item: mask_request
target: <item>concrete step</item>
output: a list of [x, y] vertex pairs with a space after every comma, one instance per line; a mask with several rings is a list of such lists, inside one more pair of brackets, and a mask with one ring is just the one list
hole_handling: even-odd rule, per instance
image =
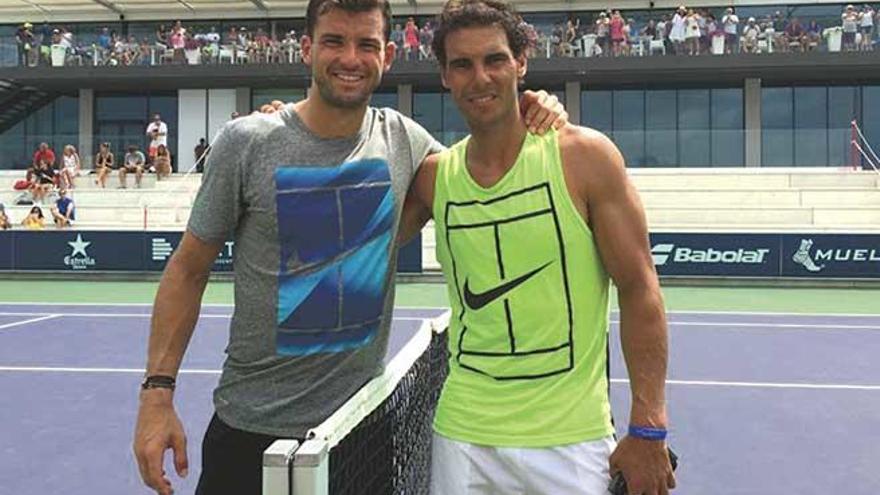
[[799, 191], [788, 189], [748, 190], [727, 190], [723, 189], [703, 190], [683, 189], [655, 190], [640, 191], [640, 195], [647, 209], [670, 207], [696, 207], [703, 206], [710, 207], [731, 206], [768, 207], [772, 208], [800, 206], [800, 195]]

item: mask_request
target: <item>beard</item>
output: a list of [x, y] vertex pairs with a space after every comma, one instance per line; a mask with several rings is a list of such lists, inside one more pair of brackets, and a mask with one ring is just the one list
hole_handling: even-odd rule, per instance
[[333, 84], [325, 74], [315, 74], [314, 79], [317, 87], [322, 99], [331, 106], [348, 109], [362, 107], [368, 103], [372, 94], [378, 87], [380, 82], [378, 79], [367, 83], [368, 85], [362, 92], [344, 95], [340, 94], [334, 89]]

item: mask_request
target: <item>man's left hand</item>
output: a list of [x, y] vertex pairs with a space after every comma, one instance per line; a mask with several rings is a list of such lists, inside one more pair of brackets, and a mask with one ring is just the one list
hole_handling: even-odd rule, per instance
[[562, 104], [554, 94], [550, 94], [543, 90], [536, 91], [527, 90], [522, 93], [520, 103], [521, 111], [523, 115], [523, 120], [530, 132], [541, 135], [547, 132], [550, 128], [559, 129], [568, 123], [568, 114]]
[[627, 436], [618, 443], [617, 447], [610, 457], [610, 473], [612, 477], [618, 472], [622, 472], [626, 481], [629, 495], [667, 495], [672, 488], [676, 485], [672, 467], [669, 459], [665, 442], [653, 440], [644, 440]]

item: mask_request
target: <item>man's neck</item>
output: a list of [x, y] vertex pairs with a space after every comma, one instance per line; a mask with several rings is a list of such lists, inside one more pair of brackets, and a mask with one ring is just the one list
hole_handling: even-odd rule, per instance
[[508, 117], [491, 126], [479, 129], [472, 127], [472, 132], [470, 142], [468, 146], [467, 157], [470, 166], [485, 169], [493, 169], [505, 172], [512, 167], [515, 162], [528, 130], [516, 110]]
[[367, 109], [367, 105], [357, 108], [341, 108], [327, 104], [317, 93], [317, 89], [313, 87], [310, 91], [310, 96], [294, 105], [294, 110], [310, 131], [322, 138], [344, 138], [356, 135], [360, 129]]

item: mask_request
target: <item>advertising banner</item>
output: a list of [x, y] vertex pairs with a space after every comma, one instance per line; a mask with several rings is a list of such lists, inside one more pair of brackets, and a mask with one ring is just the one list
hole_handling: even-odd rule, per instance
[[730, 276], [771, 277], [778, 276], [780, 261], [780, 244], [778, 235], [766, 234], [651, 234], [651, 253], [659, 275], [688, 276]]

